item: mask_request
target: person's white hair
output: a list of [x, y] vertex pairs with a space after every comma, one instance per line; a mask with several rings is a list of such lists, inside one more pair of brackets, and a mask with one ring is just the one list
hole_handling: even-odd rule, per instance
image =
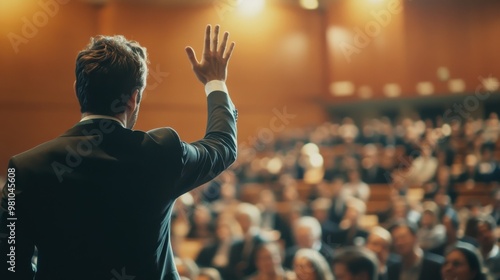
[[247, 203], [241, 203], [237, 206], [236, 213], [238, 215], [243, 215], [247, 216], [250, 220], [253, 226], [259, 227], [261, 223], [261, 213], [259, 209], [255, 206], [251, 204]]
[[313, 249], [306, 248], [302, 248], [297, 251], [293, 259], [303, 258], [307, 259], [311, 264], [314, 269], [319, 280], [335, 280], [331, 271], [330, 266], [324, 257], [317, 251]]
[[392, 244], [392, 237], [389, 231], [384, 228], [380, 226], [374, 226], [370, 231], [369, 235], [374, 235], [378, 236], [384, 240], [386, 241], [389, 246]]
[[366, 212], [366, 203], [359, 199], [354, 197], [349, 197], [348, 201], [347, 202], [347, 206], [350, 207], [354, 208], [358, 212], [358, 216], [361, 216], [365, 214]]
[[322, 233], [322, 231], [321, 226], [319, 222], [316, 218], [309, 216], [305, 216], [300, 218], [299, 218], [296, 223], [295, 228], [309, 228], [315, 240], [316, 239], [317, 240], [321, 239]]

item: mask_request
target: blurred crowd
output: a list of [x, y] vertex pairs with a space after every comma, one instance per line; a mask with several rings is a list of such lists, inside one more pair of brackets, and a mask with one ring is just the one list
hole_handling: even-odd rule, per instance
[[[172, 231], [179, 272], [186, 279], [250, 279], [254, 280], [275, 279], [379, 279], [383, 280], [436, 279], [500, 279], [499, 227], [500, 223], [500, 123], [497, 114], [492, 113], [484, 119], [418, 119], [405, 118], [393, 121], [388, 118], [368, 119], [358, 123], [349, 118], [312, 127], [259, 134], [251, 141], [241, 141], [238, 160], [230, 169], [211, 182], [177, 199]], [[457, 186], [469, 189], [483, 189], [488, 192], [486, 200], [464, 199], [468, 203], [456, 204], [462, 194]], [[384, 209], [368, 210], [375, 186], [388, 190]], [[194, 241], [199, 245], [194, 255], [187, 257], [186, 241]], [[409, 199], [411, 190], [421, 190], [417, 201]], [[368, 225], [363, 221], [368, 216], [376, 216], [376, 221]], [[305, 184], [311, 188], [305, 192], [298, 187]]]

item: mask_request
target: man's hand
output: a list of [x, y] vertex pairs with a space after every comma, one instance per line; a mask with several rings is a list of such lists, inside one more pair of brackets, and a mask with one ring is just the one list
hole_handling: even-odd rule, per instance
[[193, 70], [198, 79], [204, 84], [212, 80], [216, 80], [225, 81], [227, 74], [227, 66], [235, 45], [233, 41], [226, 52], [226, 48], [229, 34], [228, 32], [224, 32], [223, 40], [220, 46], [218, 46], [219, 25], [215, 26], [214, 36], [211, 40], [211, 25], [208, 25], [206, 29], [204, 48], [202, 58], [200, 62], [196, 59], [195, 53], [192, 47], [186, 47], [186, 51], [193, 68]]

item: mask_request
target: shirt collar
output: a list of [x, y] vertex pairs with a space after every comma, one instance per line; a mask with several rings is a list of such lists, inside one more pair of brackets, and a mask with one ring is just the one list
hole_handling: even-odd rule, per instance
[[113, 120], [117, 122], [123, 127], [125, 128], [125, 126], [123, 122], [119, 119], [115, 117], [104, 115], [88, 115], [84, 117], [79, 121], [81, 122], [89, 120], [98, 119], [106, 119]]
[[495, 244], [492, 249], [487, 256], [487, 259], [491, 258], [495, 256], [499, 253], [500, 249], [500, 247], [499, 246]]

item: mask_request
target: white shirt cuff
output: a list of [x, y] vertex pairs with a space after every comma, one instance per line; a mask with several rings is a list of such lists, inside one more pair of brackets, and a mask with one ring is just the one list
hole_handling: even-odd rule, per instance
[[222, 91], [226, 93], [228, 93], [228, 90], [225, 82], [220, 80], [214, 80], [207, 82], [205, 86], [205, 92], [207, 97], [211, 92], [216, 91]]

